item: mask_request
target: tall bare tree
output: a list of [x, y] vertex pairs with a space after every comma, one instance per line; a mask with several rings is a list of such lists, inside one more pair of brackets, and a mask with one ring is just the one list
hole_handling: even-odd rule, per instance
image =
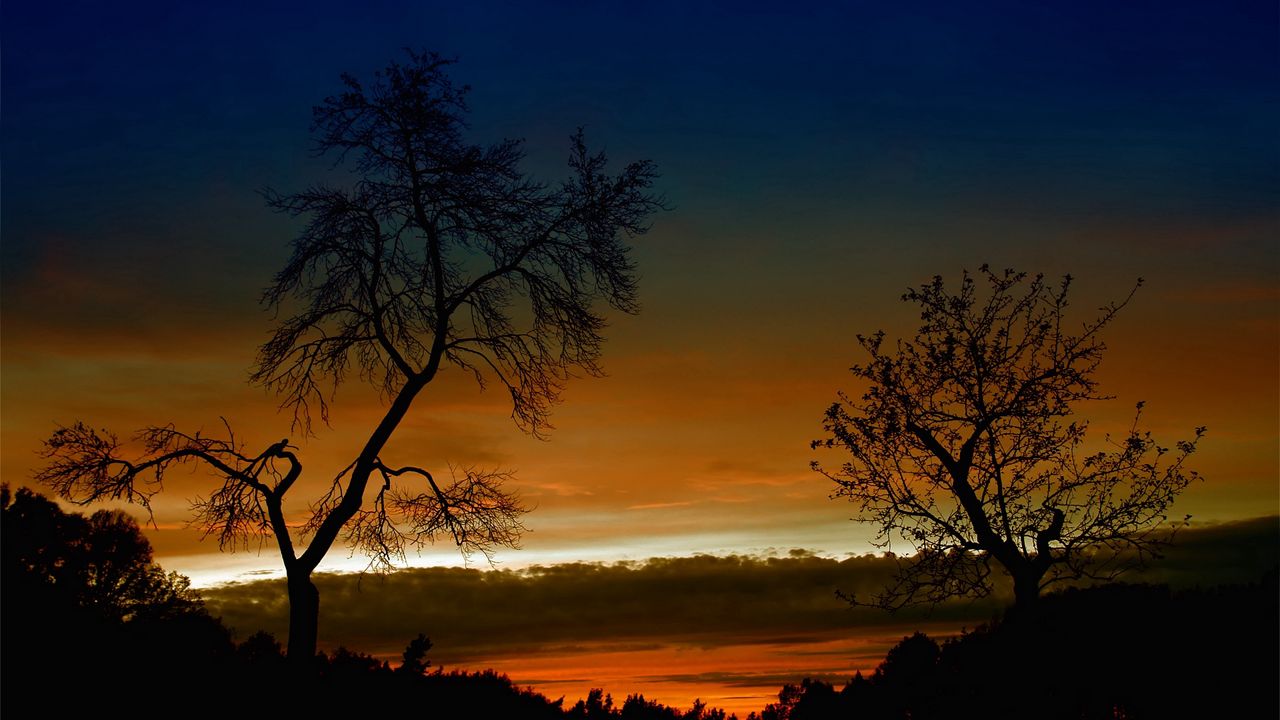
[[1100, 334], [1138, 289], [1141, 279], [1123, 302], [1107, 304], [1094, 319], [1073, 325], [1066, 316], [1070, 275], [1056, 286], [1012, 269], [999, 273], [981, 267], [985, 289], [967, 272], [954, 292], [939, 276], [902, 297], [919, 306], [922, 323], [913, 340], [886, 347], [884, 332], [857, 337], [870, 359], [851, 370], [867, 388], [858, 401], [844, 394], [827, 411], [824, 426], [829, 435], [812, 446], [845, 450], [849, 457], [837, 470], [812, 465], [836, 484], [835, 494], [858, 505], [861, 520], [878, 525], [881, 547], [895, 540], [907, 540], [919, 553], [902, 564], [896, 582], [867, 603], [893, 609], [909, 604], [992, 592], [992, 568], [1001, 568], [1011, 577], [1017, 606], [1030, 606], [1053, 581], [1084, 578], [1110, 579], [1153, 556], [1171, 537], [1166, 514], [1175, 497], [1198, 475], [1183, 466], [1205, 429], [1197, 427], [1194, 440], [1177, 442], [1172, 453], [1138, 427], [1142, 404], [1129, 431], [1089, 453], [1086, 439], [1087, 421], [1074, 419], [1076, 404], [1101, 398], [1094, 375], [1105, 349]]
[[570, 139], [569, 178], [554, 187], [534, 181], [520, 168], [523, 153], [518, 140], [480, 147], [464, 140], [467, 88], [453, 85], [446, 73], [450, 62], [433, 53], [409, 52], [407, 62], [390, 64], [367, 84], [344, 74], [344, 90], [313, 109], [316, 150], [354, 168], [356, 180], [345, 188], [319, 184], [296, 194], [266, 193], [271, 208], [306, 220], [288, 261], [261, 298], [282, 319], [259, 351], [251, 379], [275, 392], [293, 417], [292, 431], [311, 435], [314, 418], [328, 421], [333, 390], [352, 373], [381, 390], [387, 408], [356, 457], [331, 483], [303, 527], [290, 527], [282, 503], [304, 472], [297, 448], [286, 439], [257, 452], [246, 450], [228, 425], [223, 436], [183, 432], [170, 425], [147, 427], [136, 435], [142, 454], [130, 457], [117, 435], [79, 422], [57, 430], [43, 446], [48, 463], [36, 476], [69, 500], [125, 499], [147, 505], [175, 464], [201, 464], [221, 478], [218, 487], [195, 504], [195, 521], [229, 550], [256, 538], [275, 538], [287, 574], [290, 605], [289, 656], [310, 659], [316, 650], [320, 598], [310, 576], [340, 536], [385, 568], [404, 556], [405, 548], [448, 536], [467, 554], [518, 545], [524, 506], [503, 487], [504, 473], [464, 470], [447, 481], [418, 466], [401, 464], [383, 456], [384, 448], [422, 390], [448, 365], [468, 371], [482, 387], [493, 383], [509, 392], [517, 426], [541, 437], [565, 381], [574, 374], [598, 375], [605, 305], [630, 314], [637, 311], [635, 270], [625, 239], [644, 233], [662, 200], [649, 192], [656, 173], [649, 162], [637, 162], [610, 176], [604, 155], [588, 152], [581, 129]]

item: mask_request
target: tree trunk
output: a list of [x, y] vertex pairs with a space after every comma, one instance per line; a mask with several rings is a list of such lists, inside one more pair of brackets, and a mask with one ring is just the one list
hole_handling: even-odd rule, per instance
[[311, 581], [310, 572], [294, 571], [289, 574], [288, 589], [290, 616], [287, 655], [290, 661], [300, 666], [311, 662], [315, 658], [317, 650], [319, 607], [319, 591]]
[[1033, 571], [1026, 570], [1013, 574], [1015, 602], [1015, 608], [1022, 610], [1029, 609], [1038, 603], [1040, 592], [1039, 584], [1042, 574]]

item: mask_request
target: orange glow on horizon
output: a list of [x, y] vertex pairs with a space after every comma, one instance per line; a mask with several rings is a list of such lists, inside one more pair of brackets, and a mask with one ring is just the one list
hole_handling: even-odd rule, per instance
[[[857, 671], [868, 677], [893, 645], [919, 629], [938, 641], [959, 633], [962, 628], [946, 623], [916, 623], [909, 626], [870, 628], [865, 635], [851, 635], [834, 641], [824, 636], [724, 646], [700, 646], [693, 637], [688, 644], [603, 643], [561, 648], [547, 648], [533, 656], [478, 658], [451, 661], [444, 653], [430, 659], [445, 670], [490, 668], [506, 675], [518, 686], [529, 686], [553, 700], [563, 695], [566, 709], [585, 697], [595, 687], [612, 695], [615, 707], [620, 707], [627, 696], [637, 694], [686, 711], [695, 699], [737, 715], [741, 719], [775, 701], [783, 683], [798, 683], [806, 677], [828, 681], [839, 690]], [[395, 666], [399, 657], [388, 654], [381, 656]]]

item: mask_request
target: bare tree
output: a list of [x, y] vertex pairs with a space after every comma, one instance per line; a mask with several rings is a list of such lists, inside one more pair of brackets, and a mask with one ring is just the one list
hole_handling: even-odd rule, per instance
[[871, 358], [851, 371], [869, 387], [857, 402], [844, 394], [827, 411], [824, 427], [829, 435], [812, 446], [846, 450], [850, 457], [835, 471], [812, 465], [836, 484], [835, 495], [857, 504], [861, 520], [878, 525], [880, 546], [902, 539], [919, 551], [902, 564], [896, 582], [867, 604], [893, 609], [917, 602], [935, 603], [954, 596], [982, 596], [991, 592], [993, 565], [1003, 569], [1012, 579], [1017, 606], [1031, 605], [1047, 585], [1065, 579], [1110, 579], [1152, 557], [1172, 537], [1165, 513], [1179, 493], [1198, 475], [1183, 466], [1205, 429], [1197, 427], [1194, 440], [1178, 442], [1171, 453], [1138, 426], [1142, 403], [1128, 432], [1088, 452], [1086, 421], [1073, 419], [1076, 403], [1101, 398], [1094, 375], [1105, 349], [1100, 334], [1139, 289], [1141, 279], [1123, 302], [1105, 305], [1093, 319], [1073, 327], [1065, 317], [1071, 276], [1054, 286], [1011, 269], [998, 274], [982, 266], [985, 292], [968, 272], [954, 293], [937, 277], [902, 297], [920, 308], [922, 323], [913, 340], [886, 347], [884, 332], [857, 338]]
[[137, 435], [142, 455], [130, 458], [116, 435], [80, 423], [58, 429], [43, 447], [49, 463], [36, 476], [64, 497], [83, 504], [108, 497], [147, 505], [174, 464], [203, 464], [221, 478], [220, 486], [195, 503], [195, 522], [228, 550], [261, 538], [275, 538], [287, 575], [291, 610], [288, 652], [293, 658], [312, 658], [316, 652], [319, 597], [310, 575], [340, 536], [383, 568], [402, 558], [406, 548], [449, 536], [465, 554], [518, 545], [525, 506], [503, 487], [507, 474], [463, 469], [447, 481], [418, 466], [397, 464], [382, 456], [388, 442], [421, 391], [449, 364], [470, 373], [482, 387], [493, 383], [509, 392], [517, 425], [541, 437], [565, 381], [574, 374], [598, 375], [604, 321], [602, 305], [633, 314], [637, 307], [635, 269], [624, 239], [641, 234], [662, 200], [648, 192], [656, 173], [648, 162], [637, 162], [609, 176], [604, 155], [588, 152], [581, 129], [570, 139], [570, 178], [555, 187], [534, 181], [521, 170], [521, 143], [509, 139], [484, 148], [464, 141], [465, 87], [455, 86], [445, 73], [450, 62], [432, 53], [410, 53], [407, 62], [390, 64], [367, 84], [344, 74], [344, 90], [313, 109], [317, 152], [354, 167], [356, 180], [348, 187], [317, 185], [296, 194], [265, 193], [270, 207], [306, 221], [287, 264], [262, 296], [280, 319], [271, 337], [261, 346], [251, 379], [275, 392], [293, 417], [292, 430], [310, 435], [315, 417], [327, 423], [334, 390], [351, 373], [382, 391], [387, 408], [357, 456], [335, 479], [301, 529], [289, 526], [282, 502], [304, 471], [296, 449], [287, 438], [258, 452], [247, 451], [227, 424], [224, 436], [186, 433], [167, 425], [146, 428]]

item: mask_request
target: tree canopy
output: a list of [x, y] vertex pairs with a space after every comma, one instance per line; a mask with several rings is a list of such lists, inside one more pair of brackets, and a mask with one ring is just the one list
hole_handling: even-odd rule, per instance
[[878, 525], [881, 544], [903, 539], [919, 551], [902, 565], [896, 582], [870, 602], [889, 608], [992, 592], [992, 569], [1000, 566], [1012, 579], [1018, 604], [1033, 602], [1043, 588], [1059, 580], [1085, 578], [1109, 579], [1152, 556], [1170, 537], [1167, 513], [1176, 496], [1199, 476], [1183, 466], [1205, 429], [1169, 449], [1139, 427], [1142, 402], [1129, 430], [1094, 447], [1087, 442], [1088, 421], [1075, 416], [1080, 402], [1103, 399], [1094, 376], [1106, 347], [1100, 335], [1133, 296], [1105, 305], [1093, 319], [1073, 323], [1067, 316], [1070, 275], [1054, 286], [1041, 276], [983, 266], [976, 277], [966, 272], [955, 289], [938, 276], [902, 297], [919, 307], [921, 323], [913, 339], [887, 343], [883, 331], [857, 338], [870, 358], [851, 369], [867, 390], [857, 399], [844, 394], [827, 410], [824, 427], [828, 434], [812, 446], [844, 450], [848, 458], [836, 469], [813, 465], [836, 484], [835, 496], [855, 503], [863, 520]]

